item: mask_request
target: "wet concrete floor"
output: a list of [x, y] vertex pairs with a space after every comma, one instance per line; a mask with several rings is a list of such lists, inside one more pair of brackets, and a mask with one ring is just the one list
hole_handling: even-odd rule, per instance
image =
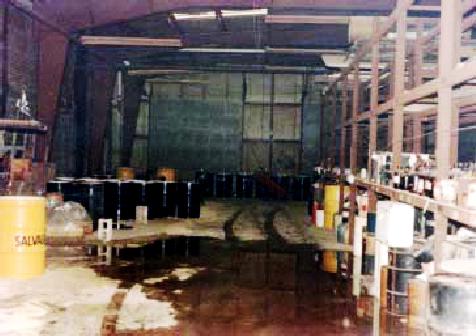
[[[265, 240], [244, 242], [237, 238], [234, 219], [224, 222], [226, 240], [198, 237], [177, 237], [155, 242], [142, 247], [134, 246], [113, 251], [110, 265], [97, 256], [97, 247], [49, 247], [47, 257], [48, 269], [42, 277], [19, 284], [13, 281], [0, 281], [0, 335], [207, 335], [372, 335], [372, 321], [356, 317], [356, 302], [351, 295], [351, 281], [342, 280], [320, 270], [314, 245], [290, 245], [278, 234], [272, 222], [277, 212], [271, 207], [264, 217]], [[406, 329], [398, 327], [381, 334], [406, 335]], [[11, 316], [22, 317], [13, 322]]]
[[[350, 282], [336, 280], [335, 276], [321, 271], [316, 262], [316, 254], [312, 247], [288, 245], [274, 232], [271, 223], [265, 227], [269, 237], [266, 241], [257, 243], [244, 243], [233, 239], [233, 228], [230, 223], [226, 228], [228, 240], [224, 241], [202, 238], [186, 237], [160, 241], [140, 249], [122, 249], [111, 265], [95, 267], [95, 271], [102, 276], [120, 280], [120, 288], [129, 289], [140, 283], [147, 298], [171, 303], [174, 310], [174, 325], [167, 328], [145, 329], [128, 329], [125, 325], [118, 326], [118, 320], [111, 316], [103, 324], [103, 334], [132, 335], [334, 335], [371, 335], [371, 322], [356, 318], [356, 306], [350, 292]], [[115, 298], [119, 316], [124, 295], [120, 295]]]

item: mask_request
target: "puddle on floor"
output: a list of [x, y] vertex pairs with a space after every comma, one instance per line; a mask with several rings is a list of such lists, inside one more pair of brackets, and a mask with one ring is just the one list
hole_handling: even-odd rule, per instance
[[[114, 333], [128, 335], [139, 335], [146, 332], [161, 335], [351, 335], [370, 335], [372, 329], [371, 322], [356, 318], [356, 306], [350, 294], [350, 283], [343, 281], [337, 284], [335, 277], [321, 271], [315, 261], [315, 255], [312, 249], [287, 246], [271, 239], [263, 242], [247, 243], [191, 237], [182, 237], [157, 242], [141, 248], [129, 248], [121, 249], [118, 256], [113, 256], [111, 265], [98, 265], [93, 267], [99, 276], [120, 281], [119, 289], [144, 293], [146, 299], [170, 304], [170, 310], [149, 305], [144, 305], [137, 317], [125, 322], [121, 315], [125, 308], [119, 307]], [[145, 318], [150, 312], [161, 308], [169, 318], [170, 326], [156, 327]]]

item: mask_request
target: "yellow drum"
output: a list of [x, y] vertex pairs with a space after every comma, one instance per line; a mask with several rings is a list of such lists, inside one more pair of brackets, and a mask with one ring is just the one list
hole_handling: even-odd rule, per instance
[[332, 273], [336, 273], [337, 271], [337, 263], [336, 252], [327, 251], [323, 251], [323, 264], [322, 269], [326, 272]]
[[165, 177], [165, 180], [168, 181], [175, 181], [176, 179], [176, 170], [172, 168], [167, 168], [163, 167], [157, 169], [157, 178]]
[[[339, 212], [340, 192], [340, 185], [326, 185], [324, 193], [324, 228], [330, 230], [335, 229], [334, 224], [334, 215]], [[347, 195], [350, 189], [346, 186], [344, 189], [344, 194]]]
[[117, 169], [117, 179], [122, 180], [120, 181], [129, 180], [133, 180], [135, 176], [134, 171], [134, 169], [129, 167], [120, 167], [118, 168]]
[[0, 277], [28, 278], [40, 275], [44, 272], [45, 266], [45, 241], [46, 219], [46, 199], [42, 197], [14, 196], [0, 197]]

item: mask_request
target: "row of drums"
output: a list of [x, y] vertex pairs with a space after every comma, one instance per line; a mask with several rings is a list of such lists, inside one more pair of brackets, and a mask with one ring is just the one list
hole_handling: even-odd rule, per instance
[[231, 198], [248, 198], [275, 199], [303, 201], [307, 201], [311, 194], [311, 186], [312, 180], [310, 176], [298, 175], [300, 176], [282, 175], [282, 174], [270, 176], [264, 175], [257, 175], [245, 172], [235, 173], [222, 172], [216, 173], [201, 170], [195, 173], [195, 181], [201, 185], [202, 191], [204, 197]]
[[111, 180], [77, 179], [60, 178], [47, 183], [47, 193], [62, 193], [65, 201], [77, 202], [83, 205], [93, 219], [106, 218], [125, 220], [132, 220], [136, 218], [136, 206], [146, 206], [148, 219], [171, 217], [180, 218], [200, 218], [200, 203], [201, 193], [199, 184], [191, 182], [178, 182], [131, 180], [127, 181]]

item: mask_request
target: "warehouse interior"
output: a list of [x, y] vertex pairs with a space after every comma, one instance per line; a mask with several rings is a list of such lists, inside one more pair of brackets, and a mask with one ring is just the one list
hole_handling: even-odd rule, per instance
[[0, 335], [474, 335], [476, 331], [476, 49], [476, 0], [188, 0], [184, 1], [132, 0], [3, 0], [0, 9]]

